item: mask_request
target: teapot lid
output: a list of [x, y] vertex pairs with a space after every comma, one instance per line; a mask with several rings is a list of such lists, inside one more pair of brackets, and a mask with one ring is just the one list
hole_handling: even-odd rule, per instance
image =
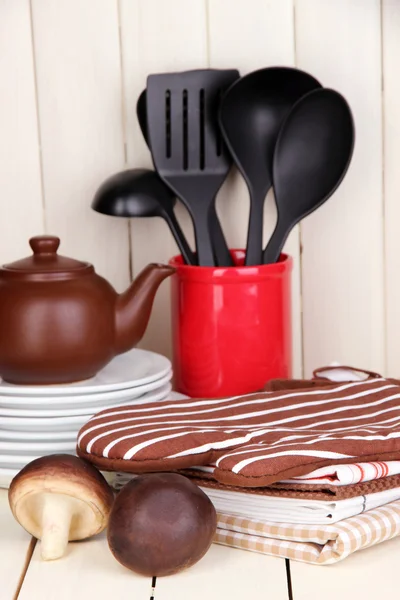
[[55, 236], [36, 236], [30, 239], [29, 243], [33, 251], [33, 255], [3, 266], [0, 272], [2, 277], [23, 275], [28, 277], [31, 275], [41, 279], [69, 279], [85, 275], [94, 271], [93, 266], [88, 263], [83, 262], [70, 258], [58, 255], [57, 251], [60, 244], [60, 239]]

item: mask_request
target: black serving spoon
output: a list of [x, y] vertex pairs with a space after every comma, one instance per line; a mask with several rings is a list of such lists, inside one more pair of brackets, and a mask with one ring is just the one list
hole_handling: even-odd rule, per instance
[[155, 171], [144, 169], [131, 169], [116, 174], [107, 179], [96, 192], [92, 204], [92, 208], [100, 213], [118, 217], [161, 217], [166, 221], [170, 229], [186, 263], [196, 265], [196, 258], [189, 245], [173, 211], [176, 200], [174, 194], [162, 181]]
[[271, 67], [252, 72], [234, 82], [224, 95], [221, 105], [219, 119], [222, 133], [229, 150], [248, 187], [250, 195], [250, 217], [249, 221], [245, 265], [257, 265], [262, 263], [263, 239], [263, 215], [265, 198], [272, 184], [272, 163], [275, 144], [282, 123], [292, 107], [303, 95], [321, 86], [317, 80], [307, 73], [294, 68], [284, 67]]
[[345, 176], [353, 154], [355, 134], [353, 118], [350, 107], [342, 95], [332, 89], [318, 89], [309, 93], [297, 102], [283, 124], [277, 140], [273, 160], [273, 182], [278, 215], [276, 226], [264, 252], [263, 263], [272, 263], [278, 260], [283, 246], [292, 228], [302, 219], [323, 204], [336, 190]]

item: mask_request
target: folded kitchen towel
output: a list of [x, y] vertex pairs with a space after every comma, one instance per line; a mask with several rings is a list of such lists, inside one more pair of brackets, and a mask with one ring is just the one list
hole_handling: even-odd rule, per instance
[[103, 469], [128, 472], [168, 471], [216, 462], [214, 477], [222, 483], [247, 487], [258, 487], [310, 473], [317, 468], [334, 464], [347, 464], [358, 462], [400, 460], [400, 387], [395, 382], [376, 377], [356, 382], [335, 384], [321, 388], [260, 393], [220, 399], [188, 399], [145, 404], [106, 410], [91, 418], [79, 433], [77, 451], [79, 455]]
[[373, 546], [400, 535], [400, 501], [395, 501], [357, 516], [349, 518], [331, 525], [306, 525], [302, 524], [262, 522], [225, 514], [218, 514], [217, 532], [215, 542], [225, 545], [266, 554], [318, 565], [328, 565], [341, 561], [356, 551]]
[[[271, 484], [270, 488], [246, 488], [247, 490], [266, 489], [271, 489], [271, 494], [292, 497], [316, 499], [343, 499], [370, 494], [392, 489], [396, 487], [400, 487], [400, 475], [395, 475], [380, 479], [343, 486], [334, 486], [324, 483], [310, 484], [278, 482], [274, 484]], [[243, 487], [238, 489], [243, 491]]]
[[[265, 487], [255, 488], [245, 488], [241, 487], [227, 486], [218, 482], [209, 474], [200, 473], [194, 469], [183, 469], [178, 472], [190, 478], [198, 484], [223, 490], [240, 491], [248, 493], [275, 496], [275, 497], [304, 498], [316, 500], [338, 500], [371, 494], [400, 487], [400, 475], [394, 475], [375, 480], [358, 483], [344, 486], [333, 486], [328, 483], [323, 482], [314, 484], [304, 484], [296, 480], [294, 483], [278, 482]], [[129, 477], [129, 474], [117, 474], [117, 483], [121, 483], [121, 479]]]
[[377, 493], [340, 500], [333, 499], [329, 500], [312, 500], [300, 498], [287, 498], [279, 496], [248, 494], [242, 491], [229, 492], [204, 486], [200, 486], [213, 503], [217, 511], [249, 519], [279, 523], [328, 524], [337, 522], [400, 499], [400, 488], [396, 488]]
[[[270, 488], [284, 489], [307, 492], [327, 492], [338, 497], [349, 497], [366, 493], [371, 493], [392, 487], [397, 487], [396, 481], [400, 481], [400, 461], [360, 463], [345, 465], [333, 465], [316, 470], [306, 475], [270, 484]], [[215, 465], [208, 465], [179, 470], [181, 473], [190, 477], [195, 477], [216, 481], [214, 475]], [[357, 489], [362, 491], [356, 493]]]
[[312, 486], [316, 484], [328, 484], [331, 486], [348, 486], [360, 482], [366, 482], [392, 476], [400, 473], [400, 461], [382, 461], [380, 462], [360, 463], [341, 465], [333, 465], [318, 469], [308, 474], [285, 480], [281, 483], [300, 483]]
[[[400, 487], [390, 488], [372, 493], [340, 499], [322, 493], [309, 494], [267, 488], [255, 489], [247, 489], [224, 486], [217, 482], [192, 478], [193, 482], [197, 484], [208, 496], [213, 503], [217, 511], [255, 520], [280, 522], [329, 524], [361, 513], [368, 510], [396, 500], [400, 499]], [[114, 487], [118, 491], [131, 479], [139, 476], [117, 472]], [[368, 486], [371, 484], [367, 483], [354, 486]], [[396, 483], [398, 484], [399, 477], [395, 475]]]
[[[328, 501], [345, 499], [363, 496], [397, 488], [400, 488], [400, 475], [389, 476], [381, 479], [344, 486], [331, 486], [325, 483], [312, 485], [306, 485], [299, 483], [285, 483], [279, 482], [266, 487], [256, 488], [247, 488], [231, 486], [227, 486], [218, 482], [209, 474], [200, 473], [194, 468], [192, 469], [183, 469], [176, 472], [189, 478], [198, 485], [215, 489], [222, 491], [235, 491], [264, 496], [272, 496], [276, 498], [288, 498], [318, 500]], [[126, 483], [137, 476], [132, 474], [118, 472], [114, 474], [113, 486], [116, 490], [120, 490]]]

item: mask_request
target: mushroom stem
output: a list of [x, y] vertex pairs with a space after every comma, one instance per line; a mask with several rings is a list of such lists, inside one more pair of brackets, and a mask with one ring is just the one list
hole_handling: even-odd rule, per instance
[[42, 559], [47, 561], [57, 559], [63, 556], [66, 550], [68, 544], [71, 521], [73, 514], [71, 503], [71, 499], [66, 496], [47, 494], [44, 500], [42, 516], [41, 549], [41, 555]]

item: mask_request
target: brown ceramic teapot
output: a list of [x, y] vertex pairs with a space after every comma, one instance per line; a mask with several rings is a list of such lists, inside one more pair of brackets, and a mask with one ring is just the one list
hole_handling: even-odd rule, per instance
[[151, 264], [142, 271], [127, 291], [119, 295], [105, 279], [96, 274], [92, 265], [58, 255], [59, 238], [51, 236], [36, 236], [29, 241], [34, 255], [0, 268], [0, 376], [7, 382], [18, 384], [52, 384], [72, 382], [91, 378], [115, 356], [132, 348], [140, 341], [147, 327], [155, 294], [161, 282], [175, 271], [174, 267], [158, 264]]

